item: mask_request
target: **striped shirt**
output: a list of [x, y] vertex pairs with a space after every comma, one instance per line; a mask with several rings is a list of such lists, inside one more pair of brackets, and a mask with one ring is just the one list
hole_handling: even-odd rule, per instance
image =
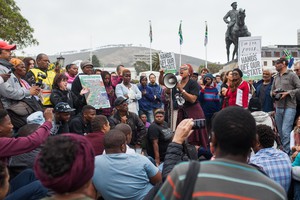
[[[243, 200], [262, 199], [272, 200], [287, 199], [284, 189], [274, 181], [263, 174], [253, 167], [246, 164], [225, 159], [217, 159], [213, 161], [200, 162], [200, 170], [194, 188], [193, 195], [193, 199], [215, 199], [219, 198], [226, 199], [239, 199]], [[167, 178], [161, 189], [158, 192], [155, 197], [156, 200], [169, 200], [181, 198], [183, 186], [188, 168], [188, 163], [181, 163], [174, 168]]]

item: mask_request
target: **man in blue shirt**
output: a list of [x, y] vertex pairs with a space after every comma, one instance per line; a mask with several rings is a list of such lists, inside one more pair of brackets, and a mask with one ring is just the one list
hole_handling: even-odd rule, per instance
[[250, 162], [262, 168], [267, 175], [272, 179], [282, 186], [287, 193], [291, 182], [291, 162], [288, 155], [284, 152], [280, 150], [272, 148], [274, 143], [275, 135], [271, 128], [266, 125], [257, 125], [257, 131], [256, 129], [257, 137], [257, 141], [255, 146], [253, 149], [256, 154], [250, 158]]

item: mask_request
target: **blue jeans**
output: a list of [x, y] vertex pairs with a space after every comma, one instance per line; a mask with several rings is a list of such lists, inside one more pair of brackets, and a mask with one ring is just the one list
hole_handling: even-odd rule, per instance
[[34, 200], [43, 198], [47, 195], [48, 191], [49, 190], [44, 187], [43, 187], [40, 181], [36, 180], [36, 178], [32, 169], [27, 169], [23, 171], [13, 179], [10, 182], [10, 189], [8, 194], [5, 198], [4, 200], [14, 200], [18, 199], [27, 200]]
[[280, 108], [276, 108], [275, 119], [277, 128], [281, 138], [281, 141], [283, 145], [283, 149], [288, 155], [290, 152], [290, 134], [293, 128], [294, 118], [296, 113], [296, 109], [292, 108], [285, 108], [287, 109]]

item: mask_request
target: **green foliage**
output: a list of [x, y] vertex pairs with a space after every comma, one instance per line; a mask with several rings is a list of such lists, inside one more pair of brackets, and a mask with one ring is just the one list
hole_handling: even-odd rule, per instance
[[135, 67], [137, 74], [139, 74], [139, 73], [144, 71], [148, 71], [150, 70], [150, 66], [146, 63], [143, 61], [136, 61], [133, 66]]
[[[208, 63], [208, 66], [207, 67], [209, 71], [211, 74], [218, 73], [222, 68], [222, 66], [218, 64], [214, 63]], [[205, 65], [200, 65], [198, 71], [199, 75], [200, 73], [203, 68], [205, 68]]]
[[28, 20], [26, 19], [21, 15], [19, 7], [16, 4], [14, 0], [0, 0], [0, 38], [10, 43], [17, 44], [19, 49], [32, 45], [38, 45], [38, 42], [33, 36], [34, 29], [30, 26]]
[[101, 63], [96, 55], [93, 55], [92, 58], [92, 64], [96, 67], [102, 67], [101, 64]]
[[160, 69], [160, 65], [159, 54], [158, 53], [154, 53], [152, 56], [152, 70], [155, 71], [159, 71]]

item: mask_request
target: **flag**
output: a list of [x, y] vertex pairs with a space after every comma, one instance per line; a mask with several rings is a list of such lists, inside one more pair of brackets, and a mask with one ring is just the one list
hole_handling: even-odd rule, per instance
[[207, 22], [206, 24], [205, 35], [204, 46], [207, 46], [208, 40], [208, 31]]
[[150, 30], [149, 35], [150, 39], [150, 43], [152, 43], [152, 28], [151, 21], [149, 21], [150, 25]]
[[181, 25], [182, 21], [180, 21], [179, 31], [178, 32], [179, 38], [180, 40], [179, 41], [181, 46], [183, 42], [182, 30]]

